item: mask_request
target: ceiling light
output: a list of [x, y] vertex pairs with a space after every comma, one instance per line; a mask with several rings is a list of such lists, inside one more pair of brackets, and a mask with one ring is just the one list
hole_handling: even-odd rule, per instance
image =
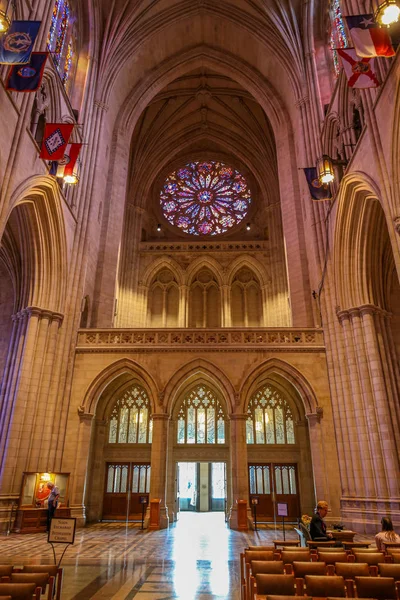
[[247, 223], [246, 228], [247, 231], [250, 231], [251, 229], [251, 224], [249, 223]]
[[9, 28], [11, 23], [10, 19], [7, 14], [7, 9], [6, 11], [2, 10], [0, 10], [0, 34], [3, 34], [7, 32]]
[[161, 232], [161, 224], [157, 224], [157, 231], [160, 232]]

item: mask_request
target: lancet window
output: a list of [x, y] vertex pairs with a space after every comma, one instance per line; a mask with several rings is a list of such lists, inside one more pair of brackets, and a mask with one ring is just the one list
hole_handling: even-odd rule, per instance
[[148, 299], [148, 327], [178, 327], [179, 305], [179, 287], [173, 274], [169, 269], [164, 269], [157, 274], [150, 287]]
[[150, 408], [150, 402], [146, 391], [140, 386], [135, 384], [120, 397], [116, 401], [110, 416], [108, 440], [110, 444], [144, 444], [152, 442], [152, 422], [150, 418], [151, 413]]
[[258, 328], [262, 323], [262, 306], [260, 285], [257, 279], [251, 271], [246, 268], [242, 268], [236, 275], [233, 281], [231, 289], [231, 314], [232, 326], [245, 327], [253, 326]]
[[218, 399], [212, 390], [204, 385], [198, 385], [185, 397], [180, 407], [178, 415], [178, 421], [177, 442], [180, 444], [225, 444], [225, 423], [226, 419], [224, 411]]
[[76, 20], [72, 9], [70, 0], [55, 0], [47, 43], [47, 47], [52, 56], [53, 60], [64, 86], [68, 87], [71, 77], [76, 57]]
[[295, 440], [293, 415], [290, 407], [288, 403], [274, 387], [266, 385], [257, 391], [250, 401], [248, 406], [246, 428], [246, 439], [248, 444], [294, 444]]
[[190, 288], [190, 299], [189, 322], [189, 326], [194, 328], [211, 327], [221, 327], [221, 307], [220, 292], [218, 284], [212, 272], [208, 269], [204, 267], [197, 275], [193, 281]]
[[337, 48], [343, 48], [348, 47], [348, 42], [344, 22], [341, 11], [339, 0], [331, 0], [330, 7], [330, 16], [331, 28], [330, 43], [336, 77], [338, 76], [340, 71], [340, 65]]

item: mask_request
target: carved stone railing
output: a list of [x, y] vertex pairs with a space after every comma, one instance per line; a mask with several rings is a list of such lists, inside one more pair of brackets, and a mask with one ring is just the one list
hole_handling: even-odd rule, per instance
[[184, 241], [180, 242], [156, 242], [144, 242], [140, 243], [140, 252], [152, 253], [167, 252], [196, 252], [200, 251], [219, 252], [241, 252], [245, 251], [250, 252], [267, 252], [271, 247], [270, 242], [262, 241], [234, 242], [236, 241], [204, 242], [188, 242]]
[[227, 328], [211, 329], [177, 329], [89, 329], [79, 330], [76, 351], [80, 353], [85, 352], [125, 352], [130, 350], [139, 351], [207, 350], [212, 351], [218, 350], [235, 351], [268, 349], [283, 352], [325, 352], [323, 333], [321, 329], [270, 328], [246, 329]]

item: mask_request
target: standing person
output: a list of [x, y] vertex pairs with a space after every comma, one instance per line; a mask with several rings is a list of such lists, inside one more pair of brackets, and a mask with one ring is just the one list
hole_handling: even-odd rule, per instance
[[60, 493], [58, 487], [56, 487], [54, 483], [48, 482], [46, 487], [50, 490], [50, 494], [48, 498], [47, 521], [47, 531], [51, 530], [50, 529], [50, 524], [55, 512], [57, 507], [57, 503]]
[[326, 529], [326, 525], [323, 519], [327, 515], [328, 509], [328, 503], [325, 501], [318, 501], [317, 508], [316, 512], [312, 518], [310, 524], [310, 533], [312, 540], [322, 541], [326, 541], [333, 540], [333, 537], [331, 533], [327, 533]]
[[381, 552], [385, 552], [385, 548], [384, 543], [389, 542], [400, 543], [400, 535], [396, 534], [393, 528], [393, 523], [389, 517], [384, 517], [381, 519], [382, 531], [375, 536], [376, 545], [378, 550]]

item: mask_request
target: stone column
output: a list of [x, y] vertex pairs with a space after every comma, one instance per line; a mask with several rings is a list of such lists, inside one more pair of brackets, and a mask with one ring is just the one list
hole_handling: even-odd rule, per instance
[[329, 502], [329, 487], [328, 482], [329, 474], [326, 469], [325, 464], [324, 449], [321, 422], [323, 412], [322, 408], [317, 407], [316, 412], [305, 414], [309, 424], [310, 443], [313, 467], [314, 483], [314, 487], [317, 502], [320, 498]]
[[77, 518], [77, 526], [83, 526], [86, 522], [86, 513], [85, 500], [86, 486], [88, 475], [88, 467], [92, 430], [93, 414], [85, 412], [81, 409], [78, 409], [78, 413], [69, 416], [67, 434], [67, 443], [62, 465], [62, 472], [71, 472], [70, 483], [70, 488], [69, 496], [70, 500], [71, 516]]
[[222, 327], [231, 327], [232, 325], [231, 315], [230, 292], [230, 285], [224, 284], [221, 288], [221, 300], [222, 316], [221, 323]]
[[[150, 493], [150, 500], [155, 499], [161, 499], [160, 512], [160, 528], [167, 528], [169, 524], [168, 509], [166, 505], [166, 478], [167, 470], [168, 448], [169, 415], [164, 413], [153, 413], [152, 417], [153, 421], [153, 433], [151, 455], [151, 470]], [[149, 517], [149, 508], [146, 515], [145, 526], [148, 527]]]
[[253, 527], [251, 511], [249, 504], [248, 465], [247, 457], [246, 428], [247, 415], [243, 414], [232, 414], [230, 417], [230, 449], [231, 461], [232, 483], [232, 505], [230, 509], [229, 520], [230, 529], [238, 529], [237, 500], [245, 500], [247, 503], [248, 527]]
[[189, 309], [188, 311], [189, 295], [189, 290], [188, 286], [184, 284], [184, 285], [179, 286], [179, 309], [178, 326], [183, 328], [188, 327], [188, 317]]

